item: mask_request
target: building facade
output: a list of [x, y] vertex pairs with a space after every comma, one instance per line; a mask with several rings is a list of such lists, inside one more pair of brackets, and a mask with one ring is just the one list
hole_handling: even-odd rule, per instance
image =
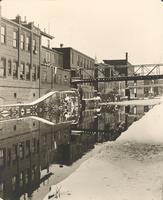
[[9, 20], [1, 16], [1, 11], [0, 14], [0, 32], [1, 36], [0, 45], [0, 104], [25, 103], [31, 102], [45, 94], [51, 90], [70, 90], [70, 70], [63, 68], [63, 53], [52, 50], [50, 45], [51, 41], [54, 37], [40, 30], [40, 28], [35, 26], [33, 22], [26, 23], [28, 22], [26, 20], [22, 20], [20, 16], [18, 16], [14, 19]]
[[47, 47], [43, 46], [42, 45], [41, 52], [41, 61], [40, 76], [41, 78], [40, 83], [40, 87], [41, 95], [42, 95], [50, 91], [51, 90], [70, 90], [70, 70], [68, 69], [64, 69], [63, 64], [63, 54], [60, 52], [53, 49], [53, 50]]
[[13, 20], [9, 20], [5, 18], [1, 17], [0, 20], [1, 39], [0, 46], [0, 103], [15, 103], [28, 102], [29, 100], [33, 100], [39, 97], [39, 78], [40, 56], [40, 43], [41, 37], [40, 30], [31, 23], [22, 22], [20, 16], [18, 16]]
[[[114, 67], [114, 71], [113, 76], [132, 76], [134, 73], [134, 68], [128, 60], [128, 53], [125, 54], [125, 59], [111, 60], [103, 60], [105, 64], [112, 65]], [[135, 97], [134, 89], [127, 89], [128, 86], [134, 86], [134, 81], [118, 81], [114, 84], [115, 92], [115, 93], [119, 94], [121, 98], [125, 98], [123, 97], [128, 96], [128, 98]]]
[[[68, 69], [71, 70], [71, 78], [74, 79], [79, 79], [94, 78], [94, 59], [70, 47], [62, 47], [62, 46], [59, 48], [52, 48], [54, 49], [62, 53], [63, 53], [63, 63], [64, 69]], [[90, 83], [85, 83], [79, 86], [82, 94], [82, 98], [84, 99], [93, 98], [94, 96], [94, 85]]]

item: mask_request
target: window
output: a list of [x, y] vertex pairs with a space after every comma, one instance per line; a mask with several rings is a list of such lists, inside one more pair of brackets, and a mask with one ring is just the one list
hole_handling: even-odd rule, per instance
[[33, 65], [32, 72], [32, 81], [35, 81], [36, 79], [36, 65]]
[[8, 76], [11, 76], [12, 72], [12, 67], [11, 60], [8, 60]]
[[47, 43], [47, 47], [50, 48], [50, 40], [48, 38]]
[[77, 66], [79, 66], [79, 54], [77, 57]]
[[14, 30], [13, 35], [13, 47], [17, 48], [18, 43], [17, 42], [17, 38], [18, 40], [17, 35], [18, 35], [16, 30], [15, 32]]
[[62, 76], [63, 75], [59, 74], [57, 76], [57, 82], [58, 84], [62, 84]]
[[6, 59], [5, 58], [1, 58], [0, 69], [0, 77], [4, 77], [6, 74]]
[[11, 149], [9, 147], [7, 154], [7, 162], [9, 166], [11, 162]]
[[21, 63], [20, 70], [20, 79], [23, 80], [25, 79], [25, 64], [23, 63]]
[[24, 35], [21, 35], [21, 39], [20, 44], [21, 50], [24, 50], [25, 48], [25, 39]]
[[35, 174], [35, 172], [33, 168], [31, 171], [31, 179], [34, 180]]
[[1, 43], [4, 44], [5, 44], [6, 40], [5, 31], [5, 27], [3, 26], [1, 26]]
[[26, 80], [30, 80], [30, 64], [26, 64], [25, 68], [26, 76]]
[[[16, 131], [16, 125], [14, 125], [13, 128], [14, 131]], [[15, 99], [17, 96], [17, 94], [15, 92], [14, 95]]]
[[43, 71], [42, 74], [42, 82], [47, 82], [47, 71]]
[[34, 39], [33, 38], [32, 47], [33, 53], [36, 49], [36, 40]]
[[84, 57], [84, 68], [86, 68], [86, 59]]
[[12, 190], [15, 190], [16, 188], [16, 184], [17, 180], [16, 176], [13, 176], [12, 179]]
[[72, 64], [74, 64], [74, 53], [72, 51]]
[[2, 182], [0, 182], [0, 194], [2, 194], [3, 196], [4, 190], [4, 183]]
[[4, 166], [4, 150], [2, 149], [0, 149], [0, 166]]
[[32, 153], [36, 152], [36, 140], [37, 139], [33, 138], [31, 144], [31, 151]]
[[26, 37], [26, 50], [29, 51], [30, 51], [30, 37]]
[[43, 137], [43, 144], [44, 146], [47, 142], [47, 136], [45, 134]]
[[27, 158], [30, 154], [30, 141], [28, 139], [26, 142], [26, 156]]
[[19, 184], [21, 188], [23, 185], [23, 172], [21, 172], [19, 176]]
[[89, 60], [87, 60], [87, 70], [89, 67]]
[[24, 183], [27, 184], [28, 184], [29, 178], [28, 179], [28, 175], [27, 171], [24, 175]]
[[24, 156], [24, 147], [23, 143], [19, 143], [19, 157], [22, 159]]
[[15, 161], [17, 157], [17, 145], [15, 144], [13, 145], [12, 156], [12, 160]]
[[40, 68], [41, 67], [37, 66], [37, 79], [41, 78], [40, 77]]
[[50, 53], [48, 52], [46, 52], [46, 62], [50, 62]]
[[18, 78], [18, 62], [13, 62], [13, 78], [16, 79]]

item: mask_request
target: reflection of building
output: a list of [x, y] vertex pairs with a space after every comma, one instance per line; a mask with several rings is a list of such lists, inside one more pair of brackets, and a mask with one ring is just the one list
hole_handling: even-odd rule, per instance
[[93, 147], [96, 141], [96, 137], [94, 134], [78, 133], [71, 131], [72, 123], [63, 123], [52, 126], [47, 125], [31, 119], [23, 120], [6, 122], [0, 123], [0, 172], [0, 197], [11, 200], [15, 200], [20, 199], [21, 196], [25, 195], [32, 198], [33, 192], [37, 190], [40, 187], [44, 187], [41, 183], [45, 181], [51, 177], [50, 164], [64, 164], [69, 165], [81, 157], [86, 152]]
[[[0, 171], [1, 169], [0, 178], [0, 196], [5, 199], [19, 199], [20, 196], [25, 193], [28, 193], [28, 196], [30, 196], [34, 189], [39, 186], [40, 176], [39, 152], [39, 133], [38, 129], [39, 123], [37, 122], [31, 121], [27, 123], [24, 121], [13, 121], [11, 122], [1, 123], [0, 140], [1, 145], [0, 150]], [[32, 134], [29, 132], [32, 131]]]
[[77, 160], [82, 157], [84, 153], [93, 148], [96, 141], [96, 136], [93, 134], [85, 133], [78, 131], [72, 131], [71, 133], [70, 140], [68, 144], [62, 144], [62, 145], [57, 148], [59, 148], [59, 152], [60, 158], [59, 162], [62, 164], [70, 165]]
[[142, 105], [136, 106], [137, 105], [133, 105], [131, 106], [127, 106], [125, 107], [126, 119], [126, 123], [128, 127], [135, 121], [139, 120], [144, 114], [145, 113], [149, 111], [153, 106], [145, 105], [146, 106]]
[[[74, 79], [81, 79], [90, 78], [94, 78], [94, 59], [72, 48], [68, 47], [62, 47], [62, 46], [59, 48], [52, 48], [58, 51], [63, 53], [63, 65], [65, 69], [67, 69], [71, 70], [71, 78]], [[94, 96], [94, 86], [90, 83], [84, 83], [86, 84], [82, 84], [81, 88], [82, 92], [82, 95], [84, 99], [91, 98]]]
[[67, 144], [69, 140], [70, 131], [71, 123], [59, 124], [55, 126], [49, 126], [45, 125], [33, 120], [22, 120], [18, 121], [5, 122], [0, 124], [0, 172], [0, 197], [7, 199], [14, 200], [27, 193], [28, 196], [32, 196], [33, 191], [37, 189], [41, 182], [47, 177], [41, 177], [41, 171], [47, 168], [47, 173], [51, 163], [57, 163], [58, 157], [58, 146], [62, 144]]

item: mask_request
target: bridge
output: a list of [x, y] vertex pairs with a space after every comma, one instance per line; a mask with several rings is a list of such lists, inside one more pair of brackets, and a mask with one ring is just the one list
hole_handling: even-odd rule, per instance
[[121, 81], [130, 81], [145, 80], [154, 80], [163, 79], [163, 74], [161, 75], [142, 75], [126, 76], [122, 76], [107, 78], [108, 77], [104, 78], [100, 78], [94, 79], [92, 78], [88, 79], [74, 80], [73, 79], [71, 83], [74, 84], [90, 83], [105, 82]]
[[[128, 76], [124, 76], [118, 75], [113, 73], [113, 75], [108, 77], [106, 76], [104, 72], [102, 72], [99, 68], [98, 70], [97, 64], [96, 68], [99, 72], [103, 73], [104, 78], [95, 78], [91, 76], [89, 77], [91, 78], [83, 79], [78, 79], [72, 78], [72, 79], [71, 83], [75, 85], [85, 83], [91, 83], [106, 82], [123, 81], [130, 81], [147, 80], [154, 80], [163, 79], [163, 70], [160, 68], [163, 67], [163, 64], [142, 64], [140, 65], [124, 65], [123, 68], [134, 68], [133, 73], [129, 74]], [[162, 75], [161, 73], [162, 71]]]

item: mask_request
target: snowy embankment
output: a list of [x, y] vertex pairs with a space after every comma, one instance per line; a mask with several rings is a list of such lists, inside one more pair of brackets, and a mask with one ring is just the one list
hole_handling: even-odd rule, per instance
[[56, 186], [52, 186], [51, 190], [44, 199], [56, 199], [55, 196], [59, 196], [61, 200], [110, 200], [156, 200], [163, 199], [163, 104], [157, 105], [151, 110], [142, 118], [136, 122], [114, 142], [110, 142], [103, 144], [96, 155], [86, 161], [71, 175]]

